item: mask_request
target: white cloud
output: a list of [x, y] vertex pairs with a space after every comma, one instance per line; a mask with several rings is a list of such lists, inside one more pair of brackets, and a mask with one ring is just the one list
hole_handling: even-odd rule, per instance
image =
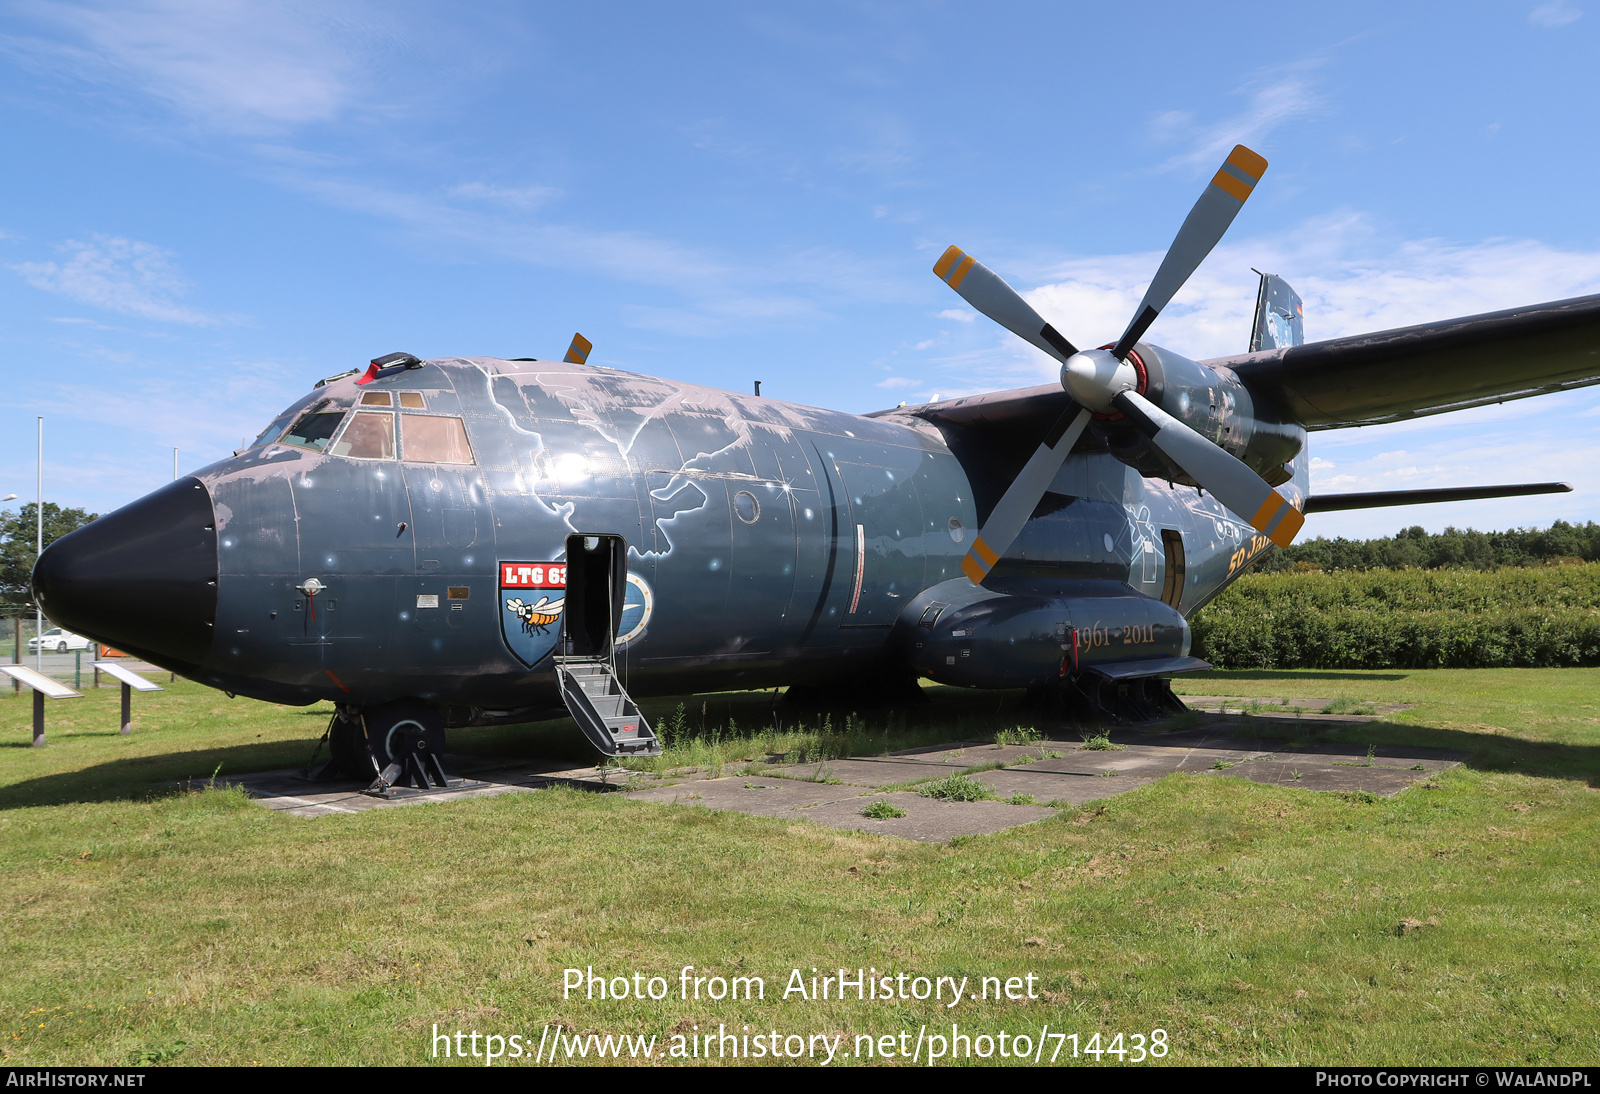
[[333, 205], [398, 223], [433, 245], [453, 246], [522, 263], [603, 273], [630, 284], [664, 288], [684, 298], [682, 305], [630, 304], [626, 309], [630, 322], [642, 328], [697, 336], [725, 333], [730, 327], [813, 322], [826, 316], [828, 306], [864, 301], [900, 302], [919, 298], [921, 289], [896, 260], [868, 261], [838, 249], [814, 248], [755, 261], [687, 246], [646, 232], [596, 229], [539, 221], [510, 211], [463, 208], [437, 198], [358, 182], [286, 170], [277, 176], [281, 183]]
[[261, 4], [240, 0], [141, 0], [118, 4], [33, 2], [19, 5], [20, 13], [72, 35], [79, 43], [11, 38], [8, 48], [32, 63], [92, 83], [129, 84], [190, 118], [228, 129], [251, 130], [334, 120], [357, 96], [359, 75], [387, 34], [368, 9], [336, 0]]
[[1529, 23], [1534, 26], [1546, 29], [1558, 28], [1574, 22], [1582, 16], [1583, 12], [1567, 0], [1551, 0], [1534, 8], [1529, 15]]
[[915, 386], [921, 382], [920, 380], [902, 377], [888, 377], [881, 381], [877, 382], [874, 386], [887, 389], [897, 389]]
[[450, 188], [448, 192], [450, 196], [474, 200], [487, 201], [519, 209], [529, 209], [548, 203], [561, 195], [561, 191], [555, 188], [542, 186], [520, 187], [500, 187], [480, 182], [469, 182]]
[[1249, 96], [1244, 109], [1232, 117], [1211, 125], [1199, 125], [1189, 112], [1170, 111], [1157, 114], [1148, 125], [1152, 137], [1162, 143], [1185, 142], [1189, 148], [1165, 161], [1158, 169], [1167, 170], [1183, 167], [1213, 170], [1237, 143], [1258, 147], [1271, 131], [1283, 124], [1314, 112], [1322, 102], [1309, 75], [1319, 62], [1306, 61], [1265, 70], [1236, 93]]
[[57, 248], [70, 256], [63, 262], [22, 263], [11, 267], [32, 286], [119, 313], [168, 322], [195, 324], [214, 323], [217, 319], [185, 307], [177, 301], [191, 288], [171, 261], [173, 255], [152, 244], [123, 238], [96, 235], [90, 243], [70, 239]]
[[977, 318], [977, 313], [967, 309], [946, 309], [937, 313], [937, 317], [944, 319], [965, 323], [971, 323]]
[[[1308, 341], [1364, 333], [1600, 292], [1600, 250], [1563, 249], [1532, 240], [1386, 242], [1378, 239], [1363, 217], [1347, 213], [1306, 222], [1285, 241], [1244, 239], [1219, 246], [1152, 326], [1147, 339], [1198, 360], [1245, 352], [1258, 284], [1251, 266], [1283, 275], [1304, 298]], [[1416, 523], [1438, 531], [1448, 524], [1486, 528], [1547, 524], [1554, 519], [1594, 520], [1594, 499], [1600, 495], [1600, 440], [1576, 424], [1600, 417], [1600, 389], [1590, 388], [1361, 429], [1318, 432], [1311, 437], [1313, 492], [1351, 492], [1540, 481], [1572, 481], [1574, 494], [1328, 514], [1311, 517], [1302, 538], [1318, 535], [1378, 535]], [[1046, 282], [1022, 293], [1043, 317], [1080, 347], [1114, 341], [1127, 323], [1162, 255], [1149, 253], [1066, 258], [1046, 270]], [[988, 345], [928, 362], [945, 380], [947, 394], [965, 394], [1054, 382], [1060, 365], [1008, 333], [995, 328]]]
[[[1247, 239], [1218, 246], [1150, 329], [1148, 339], [1198, 360], [1240, 353], [1246, 350], [1258, 282], [1250, 267], [1280, 274], [1294, 286], [1304, 301], [1307, 341], [1390, 329], [1600, 291], [1600, 251], [1562, 249], [1532, 240], [1494, 240], [1464, 244], [1430, 239], [1389, 245], [1377, 240], [1363, 217], [1347, 213], [1304, 223], [1288, 242]], [[1127, 323], [1162, 256], [1152, 253], [1067, 259], [1054, 266], [1051, 281], [1023, 294], [1042, 315], [1078, 345], [1094, 345], [1115, 339]], [[1053, 375], [1057, 367], [1039, 353], [1033, 374]]]
[[[1316, 433], [1311, 440], [1313, 447], [1336, 458], [1332, 462], [1313, 458], [1312, 494], [1557, 481], [1573, 483], [1574, 493], [1333, 513], [1310, 517], [1302, 539], [1317, 535], [1356, 537], [1393, 534], [1399, 528], [1419, 524], [1436, 532], [1448, 525], [1484, 529], [1547, 525], [1554, 520], [1594, 520], [1596, 497], [1600, 494], [1600, 442], [1587, 431], [1564, 428], [1562, 424], [1600, 407], [1600, 393], [1592, 388], [1539, 397], [1515, 405], [1532, 413], [1520, 420], [1506, 418], [1503, 407], [1482, 407], [1426, 419], [1362, 429]], [[1328, 475], [1319, 463], [1330, 469], [1336, 461], [1340, 475]]]

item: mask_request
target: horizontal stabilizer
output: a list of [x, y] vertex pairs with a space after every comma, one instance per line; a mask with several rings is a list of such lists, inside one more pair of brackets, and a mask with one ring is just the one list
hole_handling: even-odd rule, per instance
[[1476, 500], [1571, 492], [1573, 487], [1565, 482], [1540, 483], [1430, 489], [1325, 495], [1313, 495], [1307, 499], [1305, 510], [1307, 514], [1393, 506]]

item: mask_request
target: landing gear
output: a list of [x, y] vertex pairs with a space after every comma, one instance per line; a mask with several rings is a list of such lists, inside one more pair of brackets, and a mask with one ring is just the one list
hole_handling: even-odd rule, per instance
[[370, 784], [364, 792], [391, 798], [396, 787], [426, 790], [464, 786], [463, 780], [450, 778], [443, 767], [445, 736], [443, 718], [437, 708], [416, 700], [402, 700], [371, 708], [340, 706], [330, 724], [326, 737], [331, 758], [326, 764], [307, 773], [316, 782], [349, 778]]
[[1113, 681], [1094, 672], [1086, 672], [1064, 679], [1057, 685], [1029, 689], [1029, 704], [1063, 711], [1076, 720], [1088, 723], [1136, 724], [1162, 720], [1182, 713], [1187, 709], [1172, 691], [1168, 680], [1156, 676]]
[[370, 781], [381, 769], [375, 766], [372, 757], [367, 750], [366, 735], [359, 710], [349, 707], [340, 707], [329, 727], [328, 736], [332, 770], [348, 777]]
[[367, 792], [387, 797], [392, 787], [413, 787], [419, 789], [444, 788], [451, 783], [442, 766], [445, 737], [442, 718], [436, 708], [414, 700], [401, 700], [362, 712], [366, 765], [359, 777], [376, 776]]

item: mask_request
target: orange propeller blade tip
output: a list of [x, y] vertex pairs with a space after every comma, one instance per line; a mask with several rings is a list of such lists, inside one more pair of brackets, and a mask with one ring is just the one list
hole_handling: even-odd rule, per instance
[[1268, 163], [1263, 157], [1243, 145], [1236, 145], [1212, 180], [1215, 185], [1241, 202], [1246, 201], [1264, 173]]
[[945, 279], [953, 265], [963, 257], [964, 253], [958, 246], [950, 245], [934, 265], [933, 270], [941, 279]]
[[584, 364], [592, 348], [592, 343], [580, 333], [575, 333], [564, 359], [566, 363]]
[[1298, 510], [1290, 506], [1269, 538], [1281, 548], [1289, 547], [1304, 524], [1304, 515]]
[[1251, 149], [1241, 144], [1235, 146], [1227, 158], [1226, 162], [1246, 172], [1258, 180], [1262, 176], [1268, 165], [1268, 161], [1263, 157]]

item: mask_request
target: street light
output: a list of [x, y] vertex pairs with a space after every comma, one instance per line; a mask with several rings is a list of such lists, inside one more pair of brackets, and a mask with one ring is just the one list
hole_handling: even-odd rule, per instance
[[7, 495], [3, 498], [0, 498], [0, 503], [7, 502], [16, 499], [18, 495], [13, 493]]
[[[36, 563], [43, 551], [43, 417], [38, 416], [38, 501], [36, 509], [37, 532]], [[36, 637], [37, 641], [36, 670], [42, 673], [43, 641], [44, 630], [43, 625], [42, 604], [36, 595], [35, 599], [36, 615]]]

